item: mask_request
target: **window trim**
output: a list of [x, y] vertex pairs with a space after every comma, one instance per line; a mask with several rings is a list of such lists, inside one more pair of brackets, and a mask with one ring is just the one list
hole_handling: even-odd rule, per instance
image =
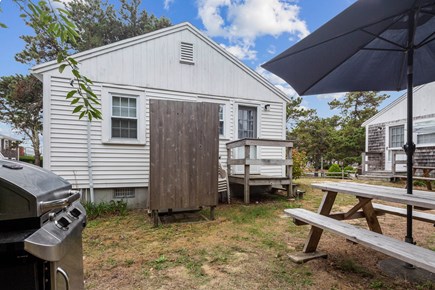
[[[394, 149], [398, 149], [402, 148], [403, 144], [405, 144], [406, 129], [404, 124], [397, 124], [399, 125], [389, 126], [388, 129], [388, 147], [390, 150]], [[403, 129], [403, 142], [402, 146], [395, 147], [391, 146], [392, 142], [392, 138], [391, 129], [396, 127], [402, 127]]]
[[[219, 111], [222, 106], [222, 114], [223, 120], [222, 118], [223, 124], [223, 131], [222, 135], [219, 131], [219, 138], [221, 139], [225, 139], [227, 134], [227, 130], [226, 125], [227, 127], [227, 121], [226, 117], [227, 115], [226, 104], [222, 103], [219, 103]], [[220, 121], [221, 123], [220, 116], [220, 110], [219, 113], [219, 128], [220, 126]]]
[[[418, 137], [419, 135], [423, 135], [434, 134], [435, 132], [435, 131], [434, 131], [430, 133], [417, 133], [414, 131], [413, 134], [413, 139], [415, 140], [416, 146], [417, 147], [431, 147], [435, 146], [435, 142], [433, 143], [422, 143], [424, 144], [418, 143]], [[419, 122], [414, 122], [414, 130], [415, 130], [416, 126], [417, 123], [422, 122], [426, 122], [430, 121], [434, 122], [435, 120], [435, 118], [429, 118], [425, 119], [419, 120]]]
[[[146, 131], [145, 126], [146, 114], [145, 107], [146, 109], [145, 91], [143, 90], [128, 88], [122, 88], [104, 87], [103, 85], [101, 98], [103, 118], [102, 123], [102, 144], [118, 144], [141, 145], [146, 145]], [[112, 138], [112, 104], [114, 96], [133, 98], [136, 98], [136, 109], [137, 131], [137, 139], [129, 138]]]

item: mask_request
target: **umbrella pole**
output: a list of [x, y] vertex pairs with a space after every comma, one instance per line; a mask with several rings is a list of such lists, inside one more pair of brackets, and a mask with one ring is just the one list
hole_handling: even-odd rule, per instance
[[[407, 57], [407, 143], [403, 146], [407, 156], [407, 194], [412, 194], [413, 190], [413, 155], [415, 151], [416, 146], [413, 142], [413, 74], [414, 52], [414, 41], [416, 22], [415, 23], [416, 10], [411, 10], [409, 17], [408, 44]], [[407, 205], [407, 233], [405, 239], [405, 241], [409, 243], [414, 244], [413, 235], [413, 231], [412, 214], [413, 208], [411, 205]]]

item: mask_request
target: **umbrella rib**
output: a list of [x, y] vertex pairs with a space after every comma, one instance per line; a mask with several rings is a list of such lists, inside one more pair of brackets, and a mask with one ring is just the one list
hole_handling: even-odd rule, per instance
[[383, 51], [398, 52], [403, 52], [406, 50], [404, 49], [394, 49], [378, 48], [363, 48], [360, 50], [376, 51]]
[[[374, 37], [391, 44], [395, 46], [399, 47], [403, 50], [407, 49], [403, 46], [399, 44], [389, 40], [383, 37], [379, 36], [364, 29], [361, 29], [361, 31], [366, 33]], [[394, 24], [393, 22], [392, 26]]]
[[424, 39], [418, 44], [414, 47], [419, 48], [433, 41], [435, 38], [431, 38], [435, 35], [435, 31], [433, 32], [428, 36]]

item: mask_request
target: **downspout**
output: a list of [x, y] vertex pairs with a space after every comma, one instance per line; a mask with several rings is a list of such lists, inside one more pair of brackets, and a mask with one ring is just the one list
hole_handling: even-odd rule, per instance
[[87, 124], [87, 152], [88, 170], [89, 184], [90, 200], [93, 204], [95, 202], [94, 195], [94, 186], [93, 182], [92, 165], [92, 159], [91, 140], [91, 123], [88, 119]]

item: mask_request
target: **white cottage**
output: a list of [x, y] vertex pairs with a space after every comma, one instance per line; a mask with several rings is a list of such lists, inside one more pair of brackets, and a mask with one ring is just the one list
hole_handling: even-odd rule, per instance
[[[371, 165], [366, 164], [364, 170], [369, 171], [380, 170], [390, 172], [392, 171], [392, 161], [393, 152], [403, 152], [402, 148], [406, 140], [407, 129], [406, 122], [407, 113], [406, 94], [404, 94], [363, 124], [366, 130], [366, 136], [365, 161], [370, 161]], [[430, 83], [414, 89], [414, 111], [413, 140], [417, 147], [414, 157], [414, 164], [420, 166], [435, 166], [435, 83]], [[406, 167], [402, 164], [397, 164], [396, 171], [406, 171]], [[403, 154], [397, 156], [397, 160], [406, 160], [406, 156]]]
[[[71, 73], [60, 74], [55, 61], [35, 66], [31, 72], [43, 82], [44, 107], [43, 118], [44, 142], [44, 167], [65, 178], [76, 188], [84, 190], [88, 198], [98, 201], [125, 198], [132, 207], [142, 207], [146, 202], [149, 177], [149, 99], [156, 99], [198, 102], [211, 102], [220, 104], [220, 154], [222, 163], [226, 161], [225, 143], [242, 137], [278, 139], [285, 139], [286, 107], [287, 99], [285, 94], [206, 36], [189, 23], [183, 23], [167, 28], [80, 53], [73, 56], [79, 61], [81, 72], [95, 82], [92, 89], [101, 99], [103, 120], [89, 123], [72, 114], [72, 109], [65, 97], [70, 88]], [[284, 158], [283, 148], [260, 148], [257, 153], [258, 157]], [[284, 166], [270, 166], [262, 168], [254, 168], [258, 173], [280, 176], [285, 176]]]

